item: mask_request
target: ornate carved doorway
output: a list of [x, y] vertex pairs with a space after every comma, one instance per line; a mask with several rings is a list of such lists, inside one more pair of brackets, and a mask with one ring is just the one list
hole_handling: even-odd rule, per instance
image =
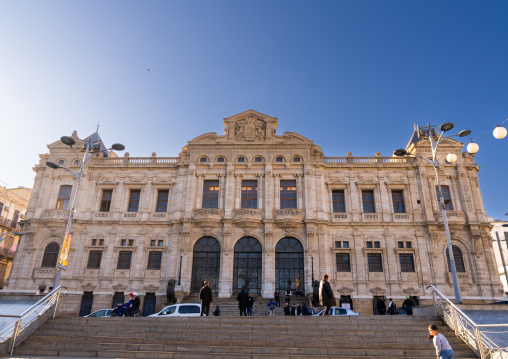
[[209, 281], [212, 292], [217, 293], [219, 284], [220, 258], [220, 244], [214, 237], [204, 237], [195, 243], [193, 251], [192, 277], [191, 282], [191, 292], [199, 292], [202, 287], [205, 280]]
[[287, 288], [291, 289], [293, 293], [298, 286], [303, 290], [304, 286], [304, 271], [303, 250], [303, 246], [296, 238], [286, 237], [280, 240], [277, 244], [275, 250], [276, 259], [275, 264], [275, 286], [284, 294]]
[[233, 292], [235, 294], [243, 289], [249, 293], [261, 293], [262, 269], [262, 248], [258, 240], [252, 237], [242, 237], [236, 244], [234, 250]]

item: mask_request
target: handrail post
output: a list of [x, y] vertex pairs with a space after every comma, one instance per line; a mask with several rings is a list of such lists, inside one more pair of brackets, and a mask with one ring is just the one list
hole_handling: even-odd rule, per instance
[[433, 298], [433, 302], [436, 316], [440, 315], [438, 313], [437, 305], [436, 296], [436, 295], [434, 290], [432, 290]]
[[16, 341], [16, 340], [20, 330], [22, 318], [20, 318], [16, 323], [13, 333], [13, 336], [11, 345], [10, 356], [11, 354], [12, 356]]
[[55, 304], [54, 312], [52, 318], [54, 319], [56, 316], [58, 304], [59, 302], [60, 290], [58, 290], [57, 295], [57, 296]]

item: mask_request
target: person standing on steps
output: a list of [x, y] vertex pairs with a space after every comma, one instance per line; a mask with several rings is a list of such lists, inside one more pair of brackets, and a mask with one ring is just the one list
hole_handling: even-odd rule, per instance
[[386, 305], [383, 297], [380, 297], [377, 301], [377, 307], [379, 315], [385, 315], [386, 313]]
[[331, 302], [334, 297], [334, 295], [330, 285], [328, 281], [329, 276], [326, 274], [324, 274], [322, 279], [320, 283], [319, 294], [319, 298], [320, 304], [321, 306], [325, 306], [326, 308], [324, 315], [329, 315], [329, 312], [332, 305]]
[[290, 305], [291, 293], [291, 292], [290, 288], [287, 288], [286, 293], [286, 304], [287, 302], [289, 306]]
[[275, 309], [277, 306], [277, 305], [273, 300], [272, 298], [269, 303], [267, 305], [269, 308], [270, 316], [275, 316]]
[[277, 307], [279, 308], [281, 307], [280, 302], [280, 293], [278, 288], [277, 288], [274, 293], [274, 300], [275, 302]]
[[389, 300], [388, 310], [388, 314], [393, 315], [397, 314], [396, 313], [396, 306], [391, 297]]
[[206, 315], [208, 318], [209, 314], [210, 307], [213, 303], [213, 301], [212, 292], [209, 286], [209, 282], [204, 280], [204, 284], [200, 291], [199, 298], [200, 296], [201, 302], [201, 307], [200, 316]]
[[248, 293], [247, 315], [250, 316], [254, 315], [253, 314], [254, 299]]
[[247, 316], [246, 310], [248, 303], [248, 295], [243, 288], [239, 294], [238, 294], [237, 298], [240, 315], [240, 316], [245, 315], [243, 316]]
[[413, 310], [414, 304], [409, 295], [408, 295], [406, 300], [403, 302], [403, 306], [402, 307], [406, 312], [407, 315], [413, 315]]
[[454, 359], [454, 353], [448, 341], [443, 335], [438, 332], [438, 327], [435, 325], [429, 325], [428, 329], [429, 333], [429, 339], [433, 340], [434, 345], [436, 350], [436, 359]]

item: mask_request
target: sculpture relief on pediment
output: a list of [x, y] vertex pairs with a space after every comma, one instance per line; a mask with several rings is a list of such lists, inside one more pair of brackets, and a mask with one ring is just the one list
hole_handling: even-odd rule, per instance
[[254, 117], [252, 115], [244, 119], [238, 120], [235, 124], [235, 130], [234, 134], [236, 139], [244, 139], [247, 141], [262, 140], [266, 140], [266, 124], [264, 120]]

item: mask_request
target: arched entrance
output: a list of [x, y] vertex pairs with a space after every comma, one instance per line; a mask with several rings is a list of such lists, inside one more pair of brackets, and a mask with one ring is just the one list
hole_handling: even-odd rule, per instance
[[238, 293], [243, 289], [249, 293], [261, 293], [262, 267], [262, 249], [261, 245], [257, 239], [252, 237], [242, 237], [236, 244], [234, 248], [234, 260], [233, 283], [233, 293]]
[[210, 287], [214, 293], [218, 293], [220, 262], [220, 244], [214, 237], [204, 237], [197, 241], [194, 247], [193, 252], [192, 276], [191, 283], [191, 292], [199, 292], [203, 285], [203, 281], [208, 280], [210, 283]]
[[275, 250], [276, 259], [275, 264], [275, 285], [283, 294], [287, 288], [291, 289], [293, 293], [298, 286], [303, 290], [304, 286], [304, 271], [303, 250], [303, 246], [297, 239], [290, 237], [284, 237], [277, 244]]

